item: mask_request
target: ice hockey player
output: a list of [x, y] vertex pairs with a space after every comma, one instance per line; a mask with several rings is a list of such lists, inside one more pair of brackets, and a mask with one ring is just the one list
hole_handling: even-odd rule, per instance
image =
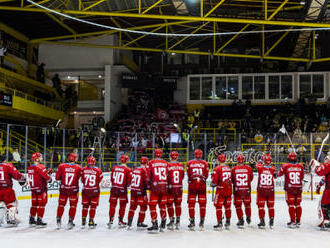
[[325, 183], [325, 189], [322, 196], [321, 202], [321, 206], [323, 215], [323, 219], [324, 221], [320, 224], [321, 229], [330, 228], [330, 222], [329, 224], [330, 214], [330, 160], [328, 156], [327, 156], [325, 160], [324, 164], [318, 164], [315, 169], [316, 174], [324, 177], [323, 182], [324, 185]]
[[190, 223], [187, 227], [191, 230], [195, 230], [195, 210], [196, 198], [198, 198], [199, 207], [200, 211], [200, 222], [199, 224], [200, 230], [204, 230], [204, 224], [206, 212], [206, 205], [207, 201], [206, 194], [206, 181], [208, 177], [209, 171], [209, 167], [207, 162], [201, 158], [204, 156], [202, 150], [196, 149], [194, 153], [195, 159], [188, 161], [187, 165], [188, 187], [188, 201], [187, 199], [189, 211]]
[[0, 156], [0, 170], [0, 206], [5, 205], [0, 213], [0, 220], [3, 219], [8, 210], [7, 216], [8, 218], [6, 223], [10, 226], [17, 226], [19, 223], [17, 212], [18, 212], [17, 207], [15, 191], [13, 189], [13, 184], [12, 179], [17, 180], [22, 187], [26, 183], [26, 179], [23, 174], [22, 174], [10, 163], [6, 162], [4, 156]]
[[95, 166], [97, 160], [92, 156], [87, 157], [87, 166], [82, 169], [81, 181], [83, 185], [82, 194], [82, 227], [84, 228], [86, 224], [86, 219], [89, 211], [89, 220], [88, 225], [91, 229], [96, 227], [96, 223], [94, 222], [94, 218], [96, 213], [96, 209], [99, 203], [100, 193], [100, 184], [103, 178], [102, 170]]
[[[328, 228], [330, 228], [329, 221], [330, 220], [329, 217], [330, 217], [328, 213], [329, 213], [327, 209], [328, 208], [322, 208], [322, 202], [323, 194], [322, 197], [319, 202], [318, 211], [318, 215], [320, 220], [320, 224], [318, 226], [321, 230], [325, 230]], [[316, 193], [319, 194], [320, 194], [321, 188], [326, 184], [325, 180], [327, 179], [324, 177], [322, 177], [316, 188]]]
[[[44, 164], [42, 164], [43, 158], [41, 153], [37, 152], [31, 155], [31, 159], [33, 163], [28, 168], [28, 179], [31, 191], [32, 201], [32, 205], [30, 209], [30, 213], [29, 224], [31, 226], [43, 227], [47, 226], [47, 223], [43, 222], [43, 218], [46, 204], [47, 204], [48, 198], [47, 189], [48, 191], [47, 185], [53, 180], [50, 176], [53, 170], [49, 169], [47, 170]], [[37, 222], [35, 218], [37, 214]]]
[[231, 168], [225, 164], [226, 160], [226, 154], [221, 154], [217, 157], [219, 164], [214, 170], [212, 174], [212, 179], [211, 186], [216, 187], [216, 191], [214, 201], [214, 205], [216, 209], [217, 224], [214, 227], [215, 230], [221, 230], [223, 226], [222, 220], [223, 218], [223, 213], [222, 208], [224, 208], [226, 217], [225, 228], [229, 229], [231, 217], [231, 209], [232, 193], [232, 189]]
[[140, 166], [137, 166], [133, 171], [131, 183], [131, 192], [130, 207], [128, 215], [128, 229], [131, 229], [133, 218], [136, 210], [139, 205], [140, 207], [138, 219], [137, 226], [138, 229], [143, 229], [147, 228], [147, 225], [143, 223], [145, 219], [145, 214], [147, 210], [148, 204], [147, 192], [148, 182], [148, 178], [147, 171], [146, 167], [148, 162], [148, 158], [144, 156], [140, 158]]
[[64, 209], [68, 200], [69, 200], [70, 204], [69, 215], [69, 219], [67, 227], [68, 229], [72, 229], [75, 225], [73, 222], [76, 214], [76, 209], [78, 201], [79, 195], [79, 181], [81, 174], [82, 169], [80, 165], [75, 162], [78, 160], [78, 155], [75, 153], [71, 153], [68, 158], [70, 163], [64, 163], [60, 164], [56, 173], [56, 180], [60, 182], [60, 192], [58, 205], [57, 212], [57, 228], [60, 229], [61, 227], [61, 219], [63, 215]]
[[265, 204], [267, 204], [268, 209], [269, 221], [269, 225], [271, 229], [274, 224], [274, 204], [275, 198], [274, 181], [275, 167], [271, 165], [272, 161], [270, 154], [266, 154], [262, 157], [263, 163], [257, 163], [258, 178], [257, 195], [257, 203], [259, 215], [260, 222], [257, 226], [262, 229], [266, 227], [265, 220]]
[[247, 224], [251, 224], [251, 183], [253, 179], [253, 171], [249, 165], [244, 164], [245, 160], [244, 156], [241, 154], [237, 154], [237, 165], [233, 167], [232, 172], [232, 179], [234, 191], [234, 203], [238, 219], [239, 220], [237, 224], [238, 228], [244, 228], [244, 222], [242, 206], [244, 203], [246, 219]]
[[288, 156], [289, 163], [283, 164], [278, 174], [278, 177], [284, 176], [284, 189], [286, 193], [286, 201], [288, 206], [290, 218], [290, 222], [286, 223], [289, 228], [300, 228], [301, 222], [300, 224], [302, 212], [301, 204], [302, 198], [302, 191], [304, 175], [304, 166], [300, 163], [296, 163], [297, 159], [297, 155], [293, 152], [290, 152]]
[[168, 176], [168, 165], [166, 161], [162, 159], [162, 149], [155, 149], [154, 154], [155, 158], [149, 161], [147, 166], [148, 178], [148, 182], [150, 190], [149, 202], [149, 206], [152, 223], [152, 226], [148, 228], [148, 232], [157, 232], [158, 230], [157, 212], [156, 208], [158, 204], [160, 211], [161, 223], [159, 231], [163, 231], [166, 226], [166, 208], [167, 198]]
[[119, 221], [118, 223], [120, 228], [126, 227], [126, 223], [123, 221], [128, 200], [127, 193], [127, 189], [131, 182], [132, 175], [132, 171], [127, 165], [129, 158], [128, 156], [123, 154], [120, 158], [120, 164], [113, 167], [111, 171], [111, 192], [109, 201], [110, 203], [108, 228], [110, 229], [112, 227], [117, 205], [119, 199]]
[[[179, 155], [177, 151], [171, 151], [170, 154], [170, 161], [168, 164], [168, 173], [169, 179], [167, 203], [167, 209], [170, 221], [166, 227], [170, 230], [174, 230], [174, 224], [177, 230], [180, 226], [180, 221], [182, 209], [181, 210], [182, 197], [182, 193], [184, 174], [184, 165], [178, 161]], [[176, 221], [174, 215], [174, 209], [173, 204], [175, 207], [175, 211]]]

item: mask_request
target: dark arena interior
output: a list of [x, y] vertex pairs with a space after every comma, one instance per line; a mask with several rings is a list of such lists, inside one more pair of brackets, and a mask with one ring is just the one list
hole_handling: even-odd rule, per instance
[[217, 245], [263, 247], [297, 246], [302, 247], [329, 246], [330, 216], [330, 44], [330, 1], [324, 0], [0, 0], [0, 227], [1, 245], [23, 245], [29, 247], [59, 246], [66, 247], [114, 246], [125, 247], [204, 247], [206, 237], [210, 246]]

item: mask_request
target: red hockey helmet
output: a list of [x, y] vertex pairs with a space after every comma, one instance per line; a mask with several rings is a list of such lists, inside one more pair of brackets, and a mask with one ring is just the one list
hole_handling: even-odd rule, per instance
[[96, 164], [96, 160], [94, 156], [89, 156], [87, 160], [87, 164], [91, 166], [94, 166]]
[[122, 156], [121, 154], [120, 161], [120, 162], [125, 164], [125, 162], [126, 164], [129, 158], [127, 155], [123, 154]]
[[288, 156], [288, 159], [291, 161], [296, 161], [297, 158], [296, 153], [292, 152], [290, 152]]
[[143, 155], [140, 159], [140, 163], [145, 165], [146, 164], [148, 163], [148, 158], [144, 156]]
[[41, 153], [37, 152], [31, 154], [31, 159], [33, 162], [38, 161], [36, 160], [42, 157]]
[[217, 156], [219, 157], [217, 158], [220, 163], [225, 163], [226, 161], [226, 155], [223, 153]]
[[240, 162], [240, 164], [245, 162], [245, 156], [244, 158], [243, 154], [238, 154], [236, 159], [239, 164]]
[[170, 152], [170, 159], [173, 160], [177, 160], [179, 156], [178, 152], [177, 151], [174, 151]]
[[78, 159], [78, 154], [76, 153], [70, 153], [68, 158], [70, 162], [76, 162]]
[[194, 153], [194, 155], [196, 159], [201, 159], [203, 157], [203, 153], [201, 149], [196, 149]]
[[161, 149], [155, 149], [154, 154], [155, 157], [157, 158], [161, 158], [162, 157], [162, 153], [163, 153]]
[[262, 158], [263, 161], [267, 164], [271, 164], [272, 162], [272, 158], [270, 154], [265, 154]]

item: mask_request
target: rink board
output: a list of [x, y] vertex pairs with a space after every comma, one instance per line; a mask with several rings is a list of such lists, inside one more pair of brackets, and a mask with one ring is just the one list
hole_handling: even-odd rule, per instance
[[[28, 186], [21, 187], [17, 182], [14, 182], [14, 189], [17, 195], [18, 200], [31, 199], [31, 194], [30, 187]], [[60, 183], [55, 180], [55, 175], [52, 175], [53, 181], [48, 184], [48, 198], [54, 198], [59, 196], [59, 191]], [[101, 188], [101, 195], [110, 195], [110, 185], [111, 187], [110, 178], [110, 173], [103, 173], [104, 178], [100, 184]], [[275, 180], [275, 194], [283, 194], [285, 193], [283, 189], [284, 187], [284, 177], [280, 177]], [[303, 194], [310, 194], [310, 190], [311, 174], [306, 174], [303, 185]], [[254, 172], [254, 179], [251, 186], [252, 190], [252, 194], [256, 194], [257, 182], [258, 174]], [[316, 185], [318, 184], [321, 179], [322, 178], [316, 175], [313, 175], [313, 189], [316, 189]], [[183, 182], [183, 192], [185, 195], [188, 191], [188, 181], [186, 176]], [[207, 180], [207, 193], [212, 195], [212, 187], [210, 187], [211, 179], [210, 176]], [[80, 185], [80, 189], [83, 187]]]

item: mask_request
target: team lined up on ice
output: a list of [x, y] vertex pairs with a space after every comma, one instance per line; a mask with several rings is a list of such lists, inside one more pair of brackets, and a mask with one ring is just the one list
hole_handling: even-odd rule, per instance
[[[170, 153], [170, 161], [168, 162], [162, 159], [162, 150], [156, 149], [154, 153], [155, 158], [149, 161], [147, 157], [141, 157], [140, 165], [133, 169], [127, 167], [128, 158], [125, 154], [120, 157], [120, 164], [113, 167], [111, 173], [111, 187], [108, 228], [112, 228], [117, 203], [119, 200], [119, 210], [118, 225], [130, 229], [136, 209], [140, 207], [137, 224], [137, 228], [148, 228], [144, 223], [146, 212], [148, 208], [151, 216], [152, 224], [147, 230], [151, 232], [163, 231], [166, 227], [171, 230], [180, 228], [183, 180], [185, 173], [183, 164], [178, 161], [178, 154], [175, 150]], [[70, 162], [60, 164], [55, 177], [60, 183], [60, 191], [57, 212], [57, 229], [61, 228], [61, 220], [66, 204], [69, 200], [69, 220], [67, 228], [71, 229], [75, 226], [74, 222], [79, 194], [79, 180], [83, 183], [82, 196], [82, 227], [86, 226], [88, 213], [89, 217], [88, 225], [91, 229], [96, 227], [94, 219], [99, 201], [100, 191], [100, 184], [103, 178], [101, 169], [95, 167], [96, 159], [90, 155], [87, 160], [87, 166], [83, 168], [77, 163], [78, 155], [72, 152], [68, 158]], [[230, 225], [232, 195], [238, 219], [237, 228], [243, 228], [245, 221], [250, 225], [251, 219], [251, 182], [253, 178], [253, 173], [251, 167], [245, 164], [245, 158], [241, 153], [237, 157], [237, 164], [232, 169], [226, 163], [226, 157], [221, 153], [218, 157], [218, 165], [212, 173], [212, 185], [216, 190], [214, 200], [214, 205], [216, 209], [216, 223], [214, 227], [217, 231], [223, 227], [228, 229]], [[265, 228], [265, 203], [268, 207], [269, 221], [269, 227], [272, 228], [274, 224], [274, 196], [274, 178], [284, 176], [285, 180], [286, 201], [288, 205], [290, 220], [287, 225], [291, 228], [299, 228], [302, 212], [301, 204], [302, 198], [302, 183], [304, 176], [304, 169], [302, 164], [296, 162], [296, 154], [291, 152], [288, 156], [289, 162], [283, 165], [277, 173], [272, 163], [272, 157], [267, 153], [256, 166], [258, 171], [257, 202], [260, 221], [258, 228]], [[11, 225], [18, 225], [18, 220], [15, 193], [12, 187], [12, 179], [18, 180], [21, 185], [30, 184], [32, 199], [29, 221], [30, 226], [43, 227], [47, 225], [42, 220], [47, 202], [47, 184], [52, 180], [50, 176], [52, 170], [45, 167], [42, 163], [43, 159], [41, 153], [34, 153], [31, 158], [33, 163], [28, 169], [28, 179], [16, 169], [12, 164], [4, 162], [0, 163], [0, 202], [7, 207], [7, 222]], [[197, 149], [194, 154], [195, 158], [187, 162], [189, 223], [189, 229], [195, 230], [195, 206], [198, 201], [200, 213], [199, 226], [203, 231], [206, 212], [207, 197], [206, 182], [209, 175], [209, 165], [203, 158], [202, 150]], [[324, 178], [318, 186], [318, 192], [323, 183], [327, 185], [321, 200], [324, 221], [320, 224], [320, 228], [329, 228], [330, 200], [330, 162], [327, 158], [323, 165], [313, 159], [312, 163], [316, 173]], [[127, 190], [131, 190], [128, 223], [123, 222], [128, 198]], [[159, 228], [156, 208], [158, 204], [161, 220]], [[0, 221], [4, 218], [6, 211], [4, 207], [0, 211]], [[245, 220], [243, 215], [242, 204], [245, 208]], [[167, 224], [167, 213], [170, 218]]]

